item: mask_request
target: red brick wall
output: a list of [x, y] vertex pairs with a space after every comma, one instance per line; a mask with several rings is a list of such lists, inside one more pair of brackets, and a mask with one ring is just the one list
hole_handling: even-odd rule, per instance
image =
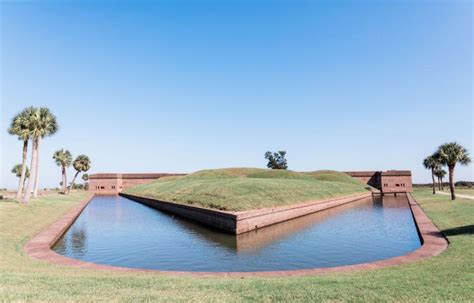
[[386, 176], [382, 175], [381, 180], [382, 190], [384, 193], [403, 192], [411, 192], [413, 191], [412, 186], [412, 180], [411, 176]]
[[170, 176], [181, 176], [185, 174], [95, 174], [90, 176], [89, 183], [89, 191], [90, 191], [96, 194], [111, 195], [115, 195], [122, 191], [125, 188], [132, 187], [137, 185], [144, 184], [152, 182], [161, 177]]
[[393, 193], [412, 192], [412, 180], [410, 171], [399, 171], [391, 170], [393, 171], [382, 172], [378, 171], [354, 172], [345, 172], [349, 175], [361, 181], [366, 184], [370, 185], [380, 190], [385, 193]]
[[97, 194], [102, 194], [107, 195], [112, 194], [116, 194], [121, 191], [122, 183], [122, 179], [115, 178], [111, 178], [109, 179], [89, 179], [89, 191], [93, 192]]

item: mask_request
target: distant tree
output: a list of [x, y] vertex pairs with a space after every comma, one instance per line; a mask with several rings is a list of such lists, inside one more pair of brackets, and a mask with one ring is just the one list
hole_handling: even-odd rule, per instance
[[440, 163], [439, 163], [437, 155], [433, 154], [434, 155], [429, 156], [423, 160], [423, 164], [426, 169], [430, 169], [431, 170], [432, 182], [432, 186], [433, 194], [437, 193], [436, 192], [435, 183], [435, 171], [440, 168]]
[[72, 161], [72, 157], [71, 153], [67, 150], [62, 149], [57, 151], [53, 154], [53, 160], [54, 158], [56, 164], [61, 167], [62, 181], [61, 183], [62, 187], [62, 191], [65, 195], [66, 194], [67, 188], [67, 168], [71, 166]]
[[441, 145], [438, 149], [438, 153], [442, 164], [448, 166], [449, 176], [449, 181], [452, 201], [456, 199], [454, 181], [454, 170], [457, 163], [459, 163], [462, 165], [467, 165], [472, 161], [466, 148], [454, 142], [448, 143]]
[[437, 168], [434, 173], [435, 175], [438, 179], [438, 189], [440, 190], [444, 190], [443, 183], [443, 178], [446, 176], [447, 172], [441, 168]]
[[68, 194], [70, 192], [71, 188], [74, 188], [74, 184], [76, 179], [79, 174], [79, 173], [88, 171], [90, 168], [91, 162], [88, 156], [84, 155], [80, 155], [78, 156], [77, 156], [73, 163], [73, 166], [76, 171], [76, 173], [74, 177], [68, 190]]
[[23, 179], [22, 177], [23, 165], [21, 164], [17, 164], [12, 168], [11, 172], [16, 175], [15, 176], [19, 178], [19, 182], [20, 182], [24, 183], [18, 187], [20, 188], [24, 188], [24, 184], [29, 177], [30, 175], [29, 169], [25, 164], [25, 175]]
[[267, 167], [273, 169], [282, 169], [284, 170], [288, 168], [287, 163], [287, 161], [285, 157], [286, 155], [286, 151], [280, 151], [272, 153], [273, 152], [267, 151], [265, 154], [265, 159], [267, 159], [268, 160]]
[[82, 178], [84, 182], [84, 189], [87, 190], [89, 189], [89, 176], [88, 174], [84, 174], [82, 177]]
[[80, 183], [76, 184], [74, 184], [73, 187], [73, 189], [77, 189], [81, 190], [84, 189], [84, 185]]

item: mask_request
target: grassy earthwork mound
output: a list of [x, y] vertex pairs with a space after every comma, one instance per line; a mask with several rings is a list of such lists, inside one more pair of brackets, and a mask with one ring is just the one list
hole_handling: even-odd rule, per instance
[[226, 169], [204, 170], [181, 177], [172, 177], [162, 178], [148, 184], [138, 186], [125, 190], [126, 193], [132, 194], [185, 204], [230, 211], [240, 211], [270, 207], [290, 205], [296, 203], [366, 192], [368, 186], [341, 172], [331, 171], [298, 172], [287, 170], [275, 170], [251, 168], [228, 168]]

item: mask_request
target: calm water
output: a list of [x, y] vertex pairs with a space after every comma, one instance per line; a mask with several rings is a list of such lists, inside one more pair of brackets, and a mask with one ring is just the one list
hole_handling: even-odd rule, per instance
[[60, 254], [80, 260], [117, 266], [152, 269], [190, 271], [259, 271], [282, 270], [327, 267], [360, 263], [389, 258], [405, 254], [416, 249], [421, 245], [406, 197], [369, 199], [324, 211], [237, 236], [224, 234], [188, 221], [153, 209], [122, 197], [95, 197], [53, 249]]

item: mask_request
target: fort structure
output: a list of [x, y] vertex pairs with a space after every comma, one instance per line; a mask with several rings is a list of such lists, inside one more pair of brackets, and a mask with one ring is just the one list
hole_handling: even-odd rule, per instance
[[[171, 176], [183, 176], [187, 174], [171, 173], [101, 173], [97, 174], [93, 174], [89, 176], [89, 191], [95, 194], [106, 195], [116, 195], [122, 192], [123, 189], [137, 185], [149, 183], [159, 178]], [[345, 173], [379, 190], [382, 194], [391, 193], [403, 193], [412, 192], [412, 175], [410, 170], [390, 170], [385, 172], [379, 171], [351, 171]]]
[[412, 184], [412, 176], [411, 171], [407, 170], [390, 170], [385, 172], [379, 171], [367, 171], [345, 172], [347, 174], [367, 184], [380, 190], [381, 194], [385, 194], [407, 193], [413, 191]]
[[181, 176], [186, 174], [153, 173], [101, 173], [97, 174], [93, 174], [89, 176], [89, 190], [95, 194], [104, 195], [116, 195], [120, 193], [124, 188], [132, 187], [137, 185], [149, 183], [155, 180], [163, 177], [174, 176]]
[[[232, 234], [241, 234], [264, 227], [342, 205], [369, 198], [375, 193], [371, 190], [350, 195], [318, 200], [312, 200], [285, 206], [261, 208], [244, 211], [227, 211], [184, 204], [123, 192], [123, 189], [137, 185], [149, 183], [159, 178], [171, 176], [182, 176], [186, 174], [174, 174], [157, 173], [153, 174], [94, 174], [90, 176], [89, 190], [95, 194], [104, 195], [119, 195], [156, 209], [170, 213], [217, 229]], [[412, 192], [411, 171], [389, 171], [385, 172], [375, 171], [366, 172], [345, 172], [348, 174], [375, 188], [379, 189], [381, 194], [391, 193], [395, 194]]]

